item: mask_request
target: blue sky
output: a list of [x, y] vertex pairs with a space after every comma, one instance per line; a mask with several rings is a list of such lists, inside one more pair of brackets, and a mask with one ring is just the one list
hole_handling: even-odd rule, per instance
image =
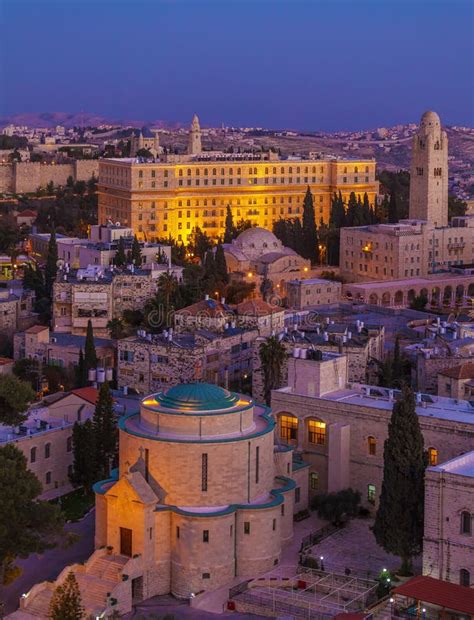
[[1, 29], [0, 46], [0, 116], [17, 113], [53, 111], [90, 112], [116, 119], [161, 119], [188, 123], [195, 111], [204, 125], [238, 125], [321, 130], [369, 128], [417, 121], [424, 110], [435, 109], [446, 124], [473, 125], [474, 53], [473, 1], [467, 0], [85, 0], [0, 0]]

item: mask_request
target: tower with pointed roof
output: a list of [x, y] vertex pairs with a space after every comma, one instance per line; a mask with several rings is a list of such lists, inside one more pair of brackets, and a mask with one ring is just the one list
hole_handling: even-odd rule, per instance
[[194, 114], [191, 125], [190, 129], [188, 145], [188, 155], [197, 155], [202, 152], [201, 135], [201, 130], [198, 115]]
[[448, 222], [448, 141], [446, 132], [442, 130], [439, 115], [432, 111], [427, 111], [422, 116], [419, 128], [413, 139], [410, 185], [410, 202], [409, 211], [410, 219], [425, 220], [439, 228], [447, 226]]

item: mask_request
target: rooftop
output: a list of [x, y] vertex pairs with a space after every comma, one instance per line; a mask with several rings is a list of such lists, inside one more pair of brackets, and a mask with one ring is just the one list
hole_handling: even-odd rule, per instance
[[439, 374], [446, 377], [457, 379], [469, 379], [474, 378], [474, 362], [465, 362], [465, 363], [439, 371], [438, 375]]
[[[233, 409], [238, 403], [243, 404], [239, 395], [216, 385], [195, 382], [197, 383], [179, 384], [167, 390], [145, 398], [142, 402], [143, 405], [154, 410], [161, 410], [182, 411], [187, 413], [192, 412], [200, 412]], [[249, 399], [245, 404], [249, 405], [252, 401]]]
[[474, 478], [474, 450], [456, 457], [446, 462], [436, 466], [430, 467], [430, 470], [460, 475]]
[[474, 615], [474, 589], [445, 581], [426, 576], [416, 576], [394, 589], [393, 593], [397, 595], [405, 596], [411, 599], [413, 598], [421, 602], [428, 603], [450, 610], [456, 611], [461, 613]]
[[[394, 402], [400, 397], [400, 390], [393, 389], [370, 385], [353, 383], [344, 388], [330, 392], [318, 397], [296, 392], [290, 387], [286, 387], [275, 390], [276, 393], [300, 395], [306, 398], [313, 398], [319, 401], [330, 401], [376, 409], [388, 412], [392, 410]], [[474, 425], [474, 401], [460, 400], [426, 394], [417, 393], [417, 402], [416, 411], [419, 416], [434, 418], [440, 420]]]

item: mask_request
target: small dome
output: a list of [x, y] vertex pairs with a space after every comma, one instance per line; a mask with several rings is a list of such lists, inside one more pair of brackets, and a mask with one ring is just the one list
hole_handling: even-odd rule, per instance
[[236, 244], [241, 247], [248, 247], [272, 250], [281, 246], [281, 243], [275, 235], [270, 231], [261, 227], [252, 227], [242, 232], [236, 239]]
[[439, 115], [433, 111], [426, 111], [421, 118], [420, 126], [424, 128], [436, 127], [440, 127], [441, 124]]
[[182, 410], [186, 412], [227, 409], [235, 406], [239, 399], [238, 395], [218, 386], [210, 384], [197, 382], [188, 384], [179, 384], [156, 396], [156, 400], [161, 407], [176, 410]]

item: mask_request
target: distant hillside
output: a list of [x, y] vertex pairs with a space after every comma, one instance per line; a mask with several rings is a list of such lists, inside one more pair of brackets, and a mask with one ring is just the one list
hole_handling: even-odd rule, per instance
[[128, 125], [140, 127], [148, 124], [155, 127], [178, 128], [180, 124], [172, 121], [135, 119], [113, 119], [91, 113], [41, 112], [43, 113], [20, 113], [0, 118], [0, 127], [12, 124], [21, 126], [54, 128], [58, 124], [66, 127], [81, 126], [96, 126], [105, 124], [124, 125]]

